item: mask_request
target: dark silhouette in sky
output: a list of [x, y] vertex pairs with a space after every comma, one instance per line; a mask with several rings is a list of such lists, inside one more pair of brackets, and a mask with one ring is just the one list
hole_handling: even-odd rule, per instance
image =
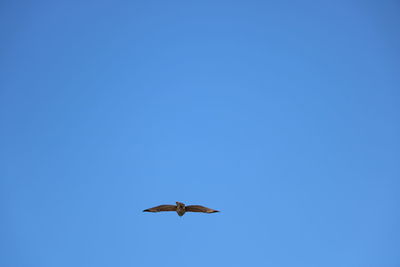
[[172, 211], [176, 211], [179, 216], [183, 216], [186, 212], [196, 212], [211, 213], [220, 212], [217, 210], [211, 209], [203, 206], [197, 205], [191, 205], [185, 206], [185, 204], [180, 202], [176, 202], [176, 205], [161, 205], [151, 208], [143, 210], [143, 212], [153, 212]]

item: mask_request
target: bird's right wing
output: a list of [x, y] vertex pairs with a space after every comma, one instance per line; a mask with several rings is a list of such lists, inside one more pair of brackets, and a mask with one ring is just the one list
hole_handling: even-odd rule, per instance
[[189, 205], [185, 207], [185, 210], [188, 212], [196, 212], [211, 213], [218, 212], [220, 211], [216, 210], [202, 206], [198, 205]]
[[151, 208], [143, 210], [143, 212], [154, 212], [171, 211], [176, 211], [177, 206], [173, 205], [161, 205]]

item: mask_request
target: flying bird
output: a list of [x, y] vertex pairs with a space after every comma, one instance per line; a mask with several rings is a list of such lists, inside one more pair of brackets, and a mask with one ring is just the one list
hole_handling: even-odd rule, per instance
[[172, 211], [176, 211], [179, 216], [183, 216], [186, 212], [196, 212], [211, 213], [220, 212], [217, 210], [211, 209], [203, 206], [197, 205], [190, 205], [186, 206], [185, 204], [180, 202], [176, 202], [176, 205], [161, 205], [151, 208], [143, 210], [143, 212], [153, 212]]

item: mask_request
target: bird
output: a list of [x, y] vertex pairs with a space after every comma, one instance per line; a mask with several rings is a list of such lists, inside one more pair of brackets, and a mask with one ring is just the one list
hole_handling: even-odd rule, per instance
[[190, 205], [186, 206], [184, 203], [180, 202], [176, 202], [176, 205], [161, 205], [151, 208], [143, 210], [143, 212], [153, 212], [172, 211], [176, 211], [179, 216], [183, 216], [186, 212], [194, 212], [211, 213], [220, 212], [217, 210], [211, 209], [203, 206], [197, 205]]

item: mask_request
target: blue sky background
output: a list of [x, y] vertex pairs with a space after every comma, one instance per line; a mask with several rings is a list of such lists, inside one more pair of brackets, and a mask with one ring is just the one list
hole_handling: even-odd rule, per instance
[[[400, 164], [399, 118], [400, 58], [400, 5], [398, 1], [206, 1], [3, 1], [0, 5], [0, 203], [0, 265], [12, 267], [190, 266], [359, 267], [400, 267]], [[143, 209], [176, 201], [205, 205], [223, 212], [216, 214], [187, 214], [181, 218], [174, 213], [142, 213]]]

